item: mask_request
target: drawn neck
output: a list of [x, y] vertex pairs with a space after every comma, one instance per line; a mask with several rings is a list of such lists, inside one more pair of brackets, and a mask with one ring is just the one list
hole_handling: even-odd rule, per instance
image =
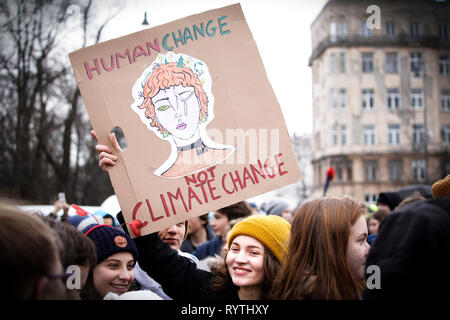
[[181, 139], [174, 136], [172, 136], [177, 147], [178, 148], [182, 148], [190, 145], [195, 143], [199, 140], [201, 141], [199, 130], [197, 129], [191, 138], [187, 139]]

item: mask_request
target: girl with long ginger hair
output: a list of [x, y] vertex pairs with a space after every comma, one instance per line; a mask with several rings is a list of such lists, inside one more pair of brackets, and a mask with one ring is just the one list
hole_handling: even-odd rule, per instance
[[351, 198], [338, 198], [325, 197], [313, 200], [302, 205], [296, 214], [292, 223], [290, 241], [286, 255], [286, 260], [275, 281], [271, 296], [275, 299], [325, 300], [344, 299], [356, 300], [362, 298], [362, 291], [365, 287], [365, 260], [370, 247], [367, 243], [367, 225], [365, 219], [365, 207]]

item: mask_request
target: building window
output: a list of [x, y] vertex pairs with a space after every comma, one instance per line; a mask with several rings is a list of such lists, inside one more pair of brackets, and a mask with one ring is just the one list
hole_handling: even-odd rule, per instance
[[337, 89], [331, 89], [330, 98], [330, 104], [332, 108], [337, 108], [338, 102], [337, 93]]
[[330, 41], [335, 42], [337, 39], [337, 27], [336, 22], [330, 22]]
[[439, 56], [439, 67], [440, 75], [444, 76], [448, 76], [450, 73], [450, 61], [449, 56], [448, 54], [444, 54]]
[[342, 73], [346, 73], [346, 54], [345, 52], [341, 52], [339, 55], [339, 72]]
[[329, 69], [329, 73], [332, 74], [336, 73], [336, 57], [334, 53], [331, 53], [329, 56], [329, 65], [328, 63]]
[[342, 38], [346, 36], [346, 23], [344, 22], [340, 22], [338, 23], [334, 22], [330, 22], [330, 41], [335, 42], [337, 41], [338, 37]]
[[423, 109], [424, 105], [424, 99], [423, 90], [421, 89], [411, 89], [410, 97], [411, 107], [414, 109], [418, 110]]
[[365, 180], [368, 181], [373, 182], [377, 180], [377, 161], [375, 160], [365, 160], [364, 163], [364, 168]]
[[388, 161], [389, 173], [389, 180], [393, 182], [397, 181], [401, 181], [402, 177], [402, 160], [390, 160]]
[[450, 90], [441, 90], [441, 110], [444, 111], [450, 111]]
[[345, 124], [339, 126], [336, 122], [331, 128], [331, 145], [336, 146], [339, 144], [339, 136], [341, 140], [341, 144], [344, 146], [347, 145], [348, 140], [347, 127]]
[[338, 125], [336, 124], [334, 124], [331, 131], [332, 145], [335, 146], [338, 144]]
[[387, 21], [386, 24], [386, 35], [389, 36], [395, 36], [396, 34], [396, 29], [395, 22], [391, 21]]
[[340, 105], [342, 108], [346, 108], [347, 104], [347, 93], [346, 89], [340, 89], [339, 94], [339, 99]]
[[425, 128], [423, 124], [414, 124], [413, 127], [413, 144], [417, 146], [419, 145], [423, 145], [425, 142]]
[[398, 53], [396, 52], [388, 52], [390, 53], [386, 53], [386, 62], [385, 60], [386, 73], [398, 73]]
[[368, 203], [368, 205], [377, 203], [377, 195], [375, 194], [366, 194], [365, 197], [365, 201], [367, 205]]
[[372, 35], [372, 31], [368, 28], [367, 23], [367, 21], [362, 21], [361, 24], [361, 35], [365, 37], [371, 36]]
[[412, 170], [412, 175], [414, 180], [420, 182], [425, 180], [426, 167], [425, 160], [412, 160], [411, 166]]
[[394, 146], [400, 145], [401, 141], [401, 134], [400, 125], [395, 124], [393, 125], [388, 125], [388, 141], [389, 145]]
[[335, 170], [336, 176], [336, 180], [339, 181], [343, 181], [343, 162], [340, 158], [338, 159], [333, 160], [332, 165], [333, 163], [333, 167]]
[[392, 110], [399, 109], [399, 104], [400, 98], [399, 89], [395, 88], [390, 88], [392, 89], [387, 89], [387, 104], [389, 109]]
[[373, 125], [366, 125], [364, 126], [363, 127], [363, 135], [364, 145], [367, 146], [371, 146], [375, 145], [375, 126]]
[[411, 52], [410, 55], [410, 70], [414, 75], [415, 76], [419, 76], [422, 74], [424, 66], [423, 67], [422, 53], [420, 52]]
[[362, 108], [365, 110], [372, 110], [375, 108], [374, 101], [374, 90], [372, 89], [363, 89], [362, 92]]
[[343, 146], [347, 145], [347, 129], [346, 125], [341, 125], [341, 143]]
[[450, 125], [446, 125], [442, 126], [441, 135], [442, 133], [442, 145], [445, 146], [450, 146]]
[[439, 38], [442, 40], [447, 40], [448, 38], [448, 31], [447, 24], [438, 24], [438, 28]]
[[415, 21], [411, 21], [413, 22], [410, 22], [410, 36], [414, 37], [418, 37], [420, 34], [420, 26], [419, 22]]
[[373, 73], [374, 69], [373, 58], [373, 53], [367, 52], [363, 52], [362, 55], [362, 72], [365, 73]]
[[352, 181], [353, 177], [352, 170], [353, 166], [352, 164], [352, 160], [347, 160], [346, 165], [347, 181]]
[[444, 111], [450, 111], [450, 90], [441, 90], [441, 110]]
[[344, 22], [339, 22], [338, 25], [338, 36], [341, 37], [345, 37], [346, 35], [346, 23]]

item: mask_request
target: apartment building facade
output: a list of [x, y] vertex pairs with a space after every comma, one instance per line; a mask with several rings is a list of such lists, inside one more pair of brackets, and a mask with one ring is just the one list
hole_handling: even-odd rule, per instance
[[313, 112], [312, 159], [314, 175], [312, 195], [322, 195], [327, 169], [331, 166], [335, 169], [335, 177], [326, 194], [335, 195], [349, 195], [367, 203], [374, 203], [379, 192], [394, 190], [407, 185], [430, 184], [450, 173], [450, 3], [427, 0], [401, 1], [378, 1], [375, 9], [371, 1], [357, 0], [335, 0], [327, 3], [311, 26], [312, 52], [309, 63], [313, 77]]

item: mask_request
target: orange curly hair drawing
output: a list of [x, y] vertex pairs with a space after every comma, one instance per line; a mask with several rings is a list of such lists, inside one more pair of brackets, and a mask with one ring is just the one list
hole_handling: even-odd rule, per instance
[[176, 62], [161, 65], [154, 71], [152, 73], [146, 81], [143, 89], [144, 101], [139, 107], [141, 109], [146, 109], [145, 114], [146, 118], [153, 119], [149, 126], [156, 127], [161, 133], [165, 130], [157, 120], [155, 113], [155, 107], [151, 99], [162, 89], [166, 89], [172, 86], [182, 85], [184, 87], [193, 87], [200, 106], [200, 112], [199, 119], [208, 116], [208, 98], [202, 87], [201, 83], [197, 75], [193, 73], [191, 69], [187, 67], [178, 67]]

